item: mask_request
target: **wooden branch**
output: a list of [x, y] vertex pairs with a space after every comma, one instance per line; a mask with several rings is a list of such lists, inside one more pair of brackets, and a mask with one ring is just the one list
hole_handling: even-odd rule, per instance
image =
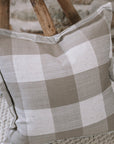
[[58, 0], [58, 1], [62, 8], [66, 16], [68, 17], [72, 24], [73, 24], [79, 21], [80, 19], [81, 21], [81, 19], [78, 13], [75, 9], [71, 1], [72, 0]]
[[56, 34], [56, 30], [54, 26], [53, 22], [50, 15], [45, 3], [44, 0], [30, 0], [34, 9], [35, 12], [38, 18], [39, 22], [40, 23], [43, 30], [45, 36], [51, 36], [55, 34]]
[[112, 25], [111, 25], [113, 29], [114, 27], [114, 11], [112, 14]]
[[10, 0], [0, 0], [0, 28], [10, 29], [9, 28], [9, 14], [10, 4]]

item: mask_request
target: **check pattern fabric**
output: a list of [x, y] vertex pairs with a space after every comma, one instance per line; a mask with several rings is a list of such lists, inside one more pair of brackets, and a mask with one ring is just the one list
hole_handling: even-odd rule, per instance
[[111, 47], [111, 36], [110, 32], [111, 18], [111, 4], [109, 3], [100, 8], [93, 14], [87, 18], [72, 26], [60, 34], [50, 37], [45, 37], [28, 34], [23, 34], [1, 29], [0, 32], [0, 66], [1, 76], [3, 80], [3, 86], [1, 92], [6, 93], [5, 95], [11, 112], [14, 116], [14, 120], [8, 133], [8, 137], [4, 144], [43, 144], [51, 142], [55, 140], [64, 138], [85, 136], [98, 134], [114, 130], [114, 93], [113, 93], [108, 71], [110, 65]]

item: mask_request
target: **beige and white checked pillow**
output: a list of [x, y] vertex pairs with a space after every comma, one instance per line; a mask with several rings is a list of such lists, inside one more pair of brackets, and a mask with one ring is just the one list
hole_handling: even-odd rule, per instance
[[43, 144], [51, 142], [57, 139], [61, 139], [71, 137], [75, 137], [93, 135], [114, 130], [114, 94], [112, 89], [108, 71], [110, 65], [111, 47], [111, 36], [110, 32], [111, 18], [111, 4], [109, 3], [100, 8], [92, 15], [76, 24], [75, 24], [59, 34], [51, 37], [45, 37], [32, 34], [20, 33], [13, 32], [6, 30], [0, 29], [0, 69], [2, 78], [4, 83], [3, 86], [3, 94], [6, 87], [7, 93], [5, 95], [8, 102], [11, 113], [14, 115], [14, 120], [8, 133], [8, 137], [4, 144]]

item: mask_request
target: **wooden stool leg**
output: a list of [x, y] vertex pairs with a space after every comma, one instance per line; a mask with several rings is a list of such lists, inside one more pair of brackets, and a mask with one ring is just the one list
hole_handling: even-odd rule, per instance
[[75, 9], [71, 1], [72, 0], [58, 0], [58, 1], [62, 8], [66, 16], [68, 17], [72, 24], [73, 24], [79, 21], [80, 19], [81, 21], [81, 19], [78, 13]]
[[10, 17], [9, 13], [10, 5], [10, 0], [0, 0], [0, 28], [9, 29], [9, 15]]
[[40, 23], [43, 30], [45, 36], [51, 36], [55, 34], [56, 34], [56, 30], [54, 26], [53, 22], [51, 18], [48, 10], [44, 1], [45, 0], [30, 0], [34, 9], [34, 11], [35, 11], [38, 18], [39, 22]]
[[114, 28], [114, 12], [111, 14], [113, 14], [112, 19], [112, 28]]

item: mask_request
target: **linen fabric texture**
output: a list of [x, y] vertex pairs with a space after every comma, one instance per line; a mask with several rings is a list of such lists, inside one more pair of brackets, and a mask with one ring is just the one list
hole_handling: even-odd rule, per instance
[[0, 69], [3, 82], [3, 86], [1, 90], [6, 97], [11, 112], [14, 117], [14, 119], [8, 133], [8, 136], [4, 144], [43, 144], [51, 142], [58, 139], [94, 135], [101, 133], [112, 131], [114, 130], [114, 95], [109, 77], [109, 71], [111, 55], [111, 47], [112, 49], [110, 28], [111, 22], [111, 4], [109, 3], [99, 8], [95, 13], [75, 24], [59, 34], [51, 37], [45, 37], [32, 34], [20, 33], [10, 31], [2, 29], [0, 29]]

